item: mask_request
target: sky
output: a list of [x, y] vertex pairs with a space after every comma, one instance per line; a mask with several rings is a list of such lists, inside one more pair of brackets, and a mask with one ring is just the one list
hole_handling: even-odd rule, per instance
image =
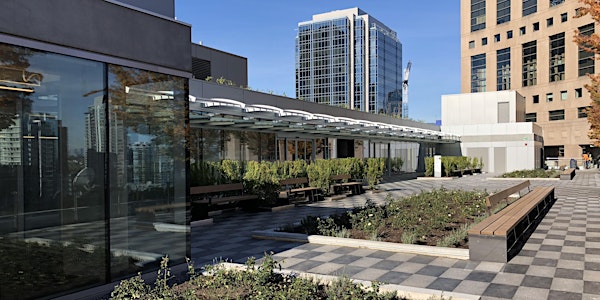
[[255, 90], [267, 91], [295, 98], [295, 40], [299, 22], [311, 20], [313, 15], [336, 10], [358, 7], [395, 31], [403, 47], [403, 69], [411, 60], [412, 64], [409, 80], [409, 118], [426, 122], [434, 122], [441, 119], [441, 95], [460, 93], [460, 1], [422, 1], [400, 0], [304, 0], [300, 1], [286, 0], [222, 0], [216, 1], [176, 0], [175, 14], [177, 19], [192, 26], [192, 42], [248, 58], [248, 85]]

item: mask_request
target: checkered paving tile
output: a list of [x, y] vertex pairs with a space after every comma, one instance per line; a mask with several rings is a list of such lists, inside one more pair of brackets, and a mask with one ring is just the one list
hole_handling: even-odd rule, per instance
[[383, 203], [387, 195], [399, 197], [437, 188], [496, 191], [514, 185], [514, 181], [496, 180], [485, 180], [492, 174], [487, 174], [442, 181], [387, 179], [380, 186], [384, 193], [367, 193], [335, 201], [323, 201], [276, 213], [237, 213], [229, 217], [217, 219], [214, 224], [195, 228], [192, 233], [192, 254], [198, 266], [212, 262], [214, 258], [221, 258], [236, 262], [243, 262], [248, 257], [261, 257], [266, 252], [274, 251], [274, 256], [286, 269], [328, 275], [347, 275], [354, 279], [371, 280], [401, 285], [477, 295], [485, 299], [600, 299], [600, 172], [596, 170], [578, 172], [573, 181], [532, 180], [532, 186], [554, 186], [557, 200], [518, 255], [506, 264], [460, 260], [402, 253], [396, 253], [357, 248], [260, 240], [251, 239], [251, 231], [270, 229], [297, 222], [307, 215], [324, 216], [363, 205], [368, 199], [377, 203]]

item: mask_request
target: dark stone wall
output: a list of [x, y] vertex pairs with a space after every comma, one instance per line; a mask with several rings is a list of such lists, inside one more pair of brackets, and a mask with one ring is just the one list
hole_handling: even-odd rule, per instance
[[99, 0], [1, 0], [0, 5], [0, 33], [59, 45], [135, 61], [147, 63], [188, 72], [191, 72], [190, 44], [191, 40], [191, 27], [185, 24], [127, 8], [121, 5]]

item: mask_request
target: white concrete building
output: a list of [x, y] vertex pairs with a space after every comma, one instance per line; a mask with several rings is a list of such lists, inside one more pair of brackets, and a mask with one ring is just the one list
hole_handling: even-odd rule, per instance
[[459, 155], [482, 158], [484, 163], [483, 171], [501, 173], [517, 170], [541, 168], [543, 157], [543, 134], [540, 126], [531, 122], [524, 122], [525, 114], [525, 98], [515, 91], [501, 91], [465, 94], [442, 95], [442, 132], [451, 133], [461, 136], [461, 143]]

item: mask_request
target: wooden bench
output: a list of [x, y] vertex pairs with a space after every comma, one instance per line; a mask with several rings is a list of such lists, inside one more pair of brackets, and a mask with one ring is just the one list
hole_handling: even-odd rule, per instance
[[[555, 201], [554, 194], [554, 187], [536, 187], [528, 193], [500, 211], [488, 217], [474, 226], [468, 231], [469, 241], [469, 249], [470, 259], [476, 261], [507, 262], [518, 253], [528, 238], [535, 229]], [[508, 189], [498, 193], [509, 193]], [[516, 186], [510, 189], [516, 189]]]
[[357, 195], [363, 193], [364, 191], [362, 182], [350, 181], [352, 177], [348, 174], [342, 174], [338, 175], [332, 175], [330, 179], [332, 182], [331, 187], [331, 191], [336, 194], [345, 190], [350, 190], [353, 195]]
[[314, 202], [320, 190], [316, 187], [312, 187], [308, 186], [309, 182], [308, 178], [303, 177], [301, 178], [293, 178], [280, 180], [280, 185], [282, 188], [282, 194], [289, 199], [291, 197], [301, 197], [305, 198], [308, 202]]
[[488, 196], [486, 199], [486, 203], [488, 215], [492, 215], [492, 209], [496, 207], [499, 204], [504, 201], [506, 205], [510, 204], [510, 199], [511, 195], [518, 194], [519, 199], [521, 196], [521, 191], [527, 188], [527, 192], [530, 192], [530, 181], [526, 180], [516, 185]]
[[[243, 183], [232, 183], [228, 184], [224, 184], [200, 186], [190, 187], [190, 195], [198, 199], [192, 200], [192, 204], [198, 207], [192, 206], [193, 210], [198, 209], [202, 211], [201, 216], [206, 217], [211, 206], [237, 203], [241, 201], [254, 200], [258, 199], [258, 195], [248, 194], [244, 193], [244, 187]], [[194, 211], [191, 214], [197, 215]]]
[[563, 170], [560, 175], [560, 180], [572, 180], [575, 175], [575, 168], [568, 168], [564, 170]]

